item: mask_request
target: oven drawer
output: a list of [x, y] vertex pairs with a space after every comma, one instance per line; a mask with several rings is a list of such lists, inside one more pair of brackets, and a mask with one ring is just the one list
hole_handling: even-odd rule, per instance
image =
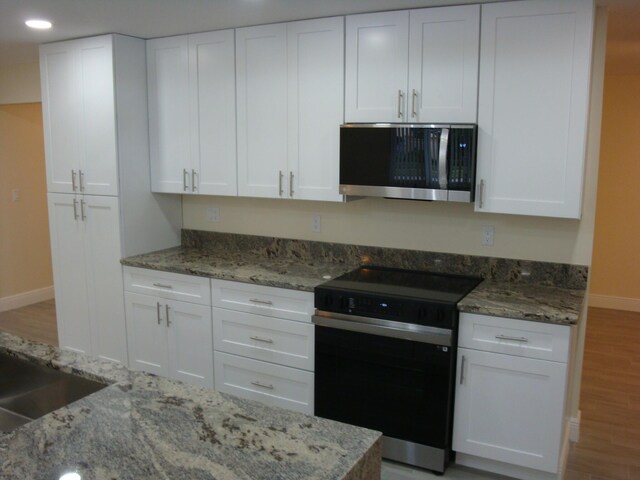
[[313, 293], [258, 285], [213, 279], [211, 288], [213, 306], [228, 309], [272, 317], [276, 317], [310, 323], [314, 308], [314, 302]]
[[281, 407], [307, 414], [313, 414], [314, 373], [309, 372], [228, 354], [214, 351], [215, 381], [215, 390], [262, 402], [268, 405]]
[[216, 350], [292, 367], [313, 371], [314, 357], [314, 326], [310, 324], [223, 309], [213, 307], [214, 346]]
[[176, 300], [205, 305], [211, 305], [210, 279], [191, 275], [187, 275], [140, 268], [130, 267], [124, 266], [124, 290], [131, 292], [158, 296], [163, 298]]
[[497, 317], [466, 313], [460, 313], [460, 320], [458, 346], [465, 348], [512, 355], [568, 363], [571, 330], [569, 326], [550, 324], [538, 322]]

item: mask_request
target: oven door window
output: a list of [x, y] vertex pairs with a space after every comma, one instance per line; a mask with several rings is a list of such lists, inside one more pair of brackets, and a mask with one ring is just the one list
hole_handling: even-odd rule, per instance
[[450, 444], [450, 424], [453, 389], [452, 373], [455, 356], [452, 348], [380, 336], [316, 326], [315, 405], [315, 415], [381, 431], [384, 435], [438, 448], [447, 448]]

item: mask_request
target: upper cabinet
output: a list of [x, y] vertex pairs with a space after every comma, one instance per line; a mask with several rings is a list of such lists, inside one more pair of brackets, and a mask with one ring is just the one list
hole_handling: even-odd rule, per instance
[[238, 158], [238, 194], [242, 196], [342, 201], [338, 192], [339, 174], [339, 126], [343, 122], [344, 34], [344, 19], [339, 17], [237, 29], [236, 35]]
[[234, 40], [233, 30], [211, 32], [156, 39], [147, 42], [148, 83], [149, 104], [152, 191], [171, 193], [225, 195], [236, 195], [235, 73]]
[[476, 211], [571, 218], [580, 218], [581, 210], [589, 99], [589, 88], [594, 16], [593, 1], [571, 0], [557, 2], [530, 0], [483, 5], [478, 120], [479, 125]]
[[46, 45], [40, 47], [40, 59], [47, 172], [48, 191], [60, 193], [80, 193], [98, 195], [118, 195], [118, 175], [115, 112], [113, 37], [109, 35]]
[[349, 122], [387, 122], [476, 123], [480, 5], [469, 5], [356, 15], [348, 16], [346, 30], [346, 55], [345, 120]]

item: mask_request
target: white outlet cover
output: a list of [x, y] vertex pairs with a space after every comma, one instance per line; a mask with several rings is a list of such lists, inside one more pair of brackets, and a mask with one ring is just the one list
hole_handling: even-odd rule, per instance
[[217, 207], [208, 207], [207, 210], [207, 218], [209, 222], [213, 222], [213, 223], [221, 221], [220, 220], [220, 209]]
[[481, 244], [484, 246], [493, 246], [494, 244], [494, 236], [495, 230], [493, 225], [487, 225], [483, 226], [483, 232]]
[[321, 231], [321, 215], [319, 214], [313, 214], [312, 217], [312, 225], [311, 225], [313, 233], [320, 233]]

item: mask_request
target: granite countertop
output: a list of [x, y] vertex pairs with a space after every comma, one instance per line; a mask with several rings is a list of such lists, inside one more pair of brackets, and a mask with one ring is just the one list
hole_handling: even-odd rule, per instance
[[566, 325], [572, 325], [577, 323], [580, 317], [585, 294], [585, 290], [563, 288], [554, 286], [530, 284], [522, 284], [510, 282], [498, 282], [486, 280], [481, 283], [458, 304], [458, 309], [462, 312], [472, 313]]
[[111, 384], [106, 388], [8, 433], [0, 433], [0, 479], [58, 480], [63, 473], [76, 470], [85, 480], [205, 479], [226, 480], [367, 480], [380, 478], [381, 437], [378, 432], [305, 415], [139, 372], [134, 372], [109, 362], [35, 343], [0, 332], [0, 351], [70, 373]]
[[[361, 263], [356, 261], [338, 261], [332, 256], [294, 255], [290, 254], [269, 256], [264, 250], [203, 249], [199, 248], [176, 247], [126, 258], [121, 261], [123, 265], [264, 285], [312, 292], [315, 286], [356, 268]], [[532, 282], [504, 281], [488, 280], [484, 281], [458, 304], [459, 311], [566, 325], [575, 324], [579, 321], [585, 289], [560, 287]]]

